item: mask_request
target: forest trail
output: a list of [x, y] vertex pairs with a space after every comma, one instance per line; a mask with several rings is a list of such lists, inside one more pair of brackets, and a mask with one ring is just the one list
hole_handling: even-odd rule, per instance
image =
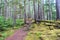
[[29, 28], [31, 24], [30, 25], [31, 22], [29, 20], [29, 24], [25, 24], [24, 27], [16, 31], [13, 35], [6, 38], [5, 40], [24, 40], [26, 35], [27, 35]]
[[24, 38], [27, 34], [27, 31], [23, 31], [27, 28], [25, 26], [24, 28], [17, 30], [13, 35], [6, 38], [5, 40], [24, 40]]

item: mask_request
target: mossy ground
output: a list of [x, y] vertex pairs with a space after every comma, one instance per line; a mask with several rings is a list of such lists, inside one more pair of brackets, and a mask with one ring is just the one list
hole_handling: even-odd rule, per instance
[[[59, 40], [60, 38], [60, 29], [53, 28], [55, 27], [53, 26], [48, 26], [44, 25], [43, 21], [42, 23], [38, 24], [32, 24], [30, 28], [30, 32], [29, 30], [27, 37], [26, 35], [25, 40]], [[51, 27], [52, 30], [50, 30]]]

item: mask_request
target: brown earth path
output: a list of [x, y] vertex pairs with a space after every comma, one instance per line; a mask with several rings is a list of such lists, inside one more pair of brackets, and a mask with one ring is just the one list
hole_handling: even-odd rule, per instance
[[6, 38], [5, 40], [25, 40], [25, 36], [27, 35], [28, 31], [26, 31], [28, 26], [30, 25], [24, 25], [26, 26], [14, 32], [14, 34]]
[[20, 29], [14, 32], [15, 33], [11, 36], [6, 38], [5, 40], [25, 40], [25, 38], [28, 32], [30, 26], [32, 22], [31, 20], [27, 20], [27, 24], [24, 25], [23, 28]]

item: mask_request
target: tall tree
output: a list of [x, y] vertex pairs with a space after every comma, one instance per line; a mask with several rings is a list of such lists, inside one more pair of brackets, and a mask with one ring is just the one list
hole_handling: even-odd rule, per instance
[[34, 12], [34, 19], [36, 23], [37, 14], [36, 16], [36, 10], [35, 6], [37, 6], [35, 4], [36, 0], [33, 0], [33, 4]]
[[2, 8], [1, 4], [2, 5], [2, 0], [0, 0], [1, 3], [0, 4], [0, 17], [2, 13], [2, 11], [1, 13]]
[[44, 12], [44, 0], [41, 0], [41, 6], [40, 4], [41, 8], [42, 20], [46, 20], [45, 19], [44, 15], [45, 17]]
[[16, 24], [16, 20], [17, 10], [17, 6], [16, 5], [18, 4], [18, 0], [15, 0], [12, 2], [13, 6], [13, 11], [14, 9], [13, 18], [14, 21], [13, 24], [14, 26]]
[[29, 3], [28, 8], [28, 18], [31, 18], [30, 6], [30, 0], [27, 1], [29, 2], [28, 5]]
[[19, 6], [20, 10], [20, 18], [22, 18], [22, 4], [20, 2]]
[[7, 19], [12, 17], [11, 8], [11, 2], [7, 0], [4, 0], [4, 15], [6, 19]]
[[38, 18], [40, 21], [42, 17], [41, 13], [41, 9], [40, 2], [42, 0], [38, 0]]
[[4, 0], [4, 5], [5, 3], [4, 8], [4, 15], [6, 19], [7, 17], [7, 0]]
[[60, 20], [60, 0], [56, 0], [56, 7], [57, 15], [57, 19]]
[[52, 20], [56, 20], [56, 0], [51, 0], [51, 6], [52, 16]]
[[52, 11], [51, 4], [51, 0], [47, 1], [49, 2], [49, 20], [52, 20]]
[[51, 2], [50, 1], [52, 0], [46, 0], [47, 4], [46, 2], [47, 6], [47, 20], [52, 20], [52, 15], [51, 6]]
[[0, 0], [0, 16], [4, 15], [2, 13], [4, 5], [3, 0]]
[[39, 20], [43, 20], [44, 18], [44, 0], [38, 0], [38, 18]]
[[26, 0], [24, 0], [24, 23], [26, 23]]

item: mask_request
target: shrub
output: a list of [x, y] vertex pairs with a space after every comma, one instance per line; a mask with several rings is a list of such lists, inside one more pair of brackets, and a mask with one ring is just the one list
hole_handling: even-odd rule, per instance
[[7, 19], [6, 19], [2, 16], [0, 16], [0, 31], [2, 31], [6, 29], [7, 27], [11, 27], [13, 24], [13, 20], [11, 18]]
[[0, 31], [3, 31], [4, 27], [5, 18], [2, 16], [0, 16]]
[[16, 25], [20, 25], [24, 24], [24, 23], [23, 19], [16, 19]]
[[13, 26], [13, 19], [10, 18], [5, 20], [5, 25], [11, 27]]
[[[0, 16], [0, 31], [2, 31], [9, 27], [15, 26], [13, 24], [13, 22], [14, 22], [12, 18], [5, 19], [3, 16]], [[16, 19], [16, 24], [17, 26], [21, 26], [23, 23], [24, 25], [24, 23], [23, 19]]]

